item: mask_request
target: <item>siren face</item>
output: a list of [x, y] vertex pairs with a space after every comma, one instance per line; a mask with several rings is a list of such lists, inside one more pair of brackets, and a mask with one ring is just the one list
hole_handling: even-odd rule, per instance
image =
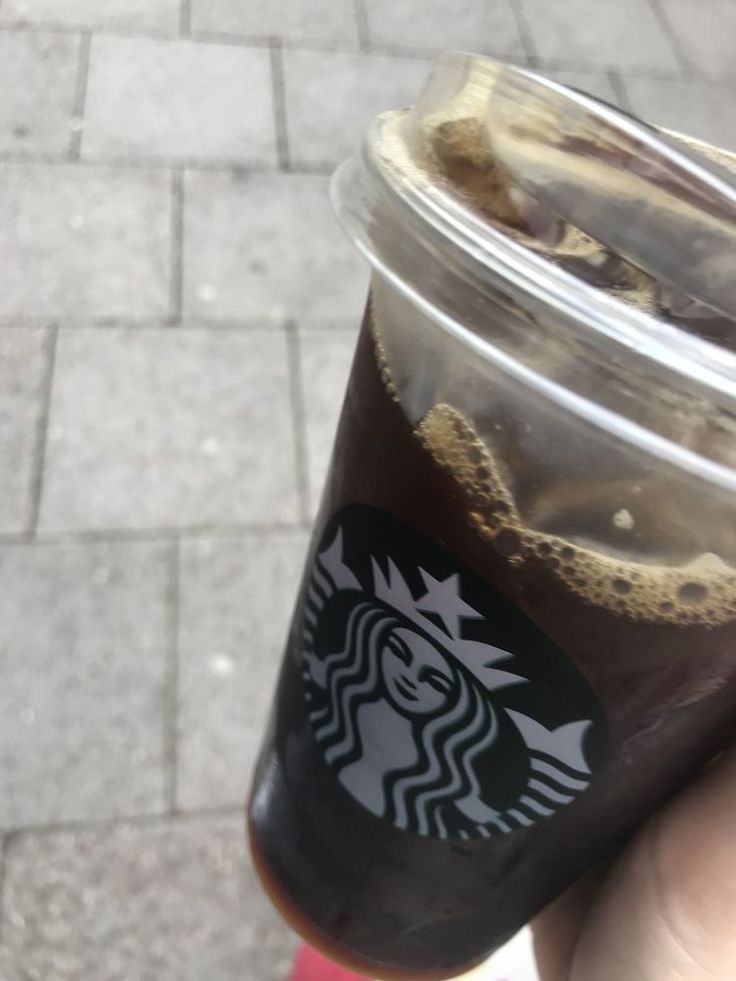
[[417, 633], [397, 627], [390, 635], [381, 653], [381, 674], [387, 698], [398, 711], [408, 716], [421, 715], [432, 715], [444, 708], [457, 686], [446, 660], [430, 642]]

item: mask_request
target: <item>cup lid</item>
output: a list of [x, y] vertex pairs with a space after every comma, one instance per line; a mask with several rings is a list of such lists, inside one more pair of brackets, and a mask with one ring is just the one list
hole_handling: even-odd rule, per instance
[[470, 88], [484, 144], [512, 183], [529, 194], [539, 204], [656, 279], [736, 321], [736, 276], [732, 275], [736, 245], [736, 156], [657, 130], [611, 106], [527, 70], [475, 56], [450, 54], [441, 58], [414, 109], [408, 114], [404, 129], [416, 146], [420, 130], [428, 128], [426, 120], [453, 113], [453, 102], [466, 100]]
[[[691, 399], [699, 411], [713, 413], [724, 432], [731, 432], [736, 415], [736, 277], [730, 274], [736, 255], [736, 157], [658, 130], [602, 102], [528, 71], [477, 55], [449, 53], [439, 59], [412, 109], [381, 114], [369, 129], [360, 154], [343, 164], [333, 179], [333, 201], [347, 231], [375, 268], [445, 330], [483, 356], [559, 403], [652, 449], [657, 433], [630, 426], [631, 418], [606, 416], [605, 407], [557, 385], [534, 365], [520, 363], [520, 344], [483, 328], [489, 297], [502, 295], [548, 338], [550, 325], [582, 354], [653, 385]], [[733, 440], [723, 439], [715, 458], [690, 461], [715, 481], [736, 488]], [[674, 447], [662, 445], [661, 455], [672, 455]]]
[[[605, 103], [529, 71], [482, 56], [452, 52], [440, 56], [413, 108], [379, 115], [368, 132], [361, 156], [345, 163], [335, 176], [332, 195], [344, 224], [371, 261], [391, 265], [385, 231], [378, 236], [342, 189], [381, 185], [403, 208], [404, 235], [435, 236], [437, 257], [470, 267], [474, 277], [501, 272], [509, 282], [585, 325], [585, 331], [633, 349], [725, 395], [736, 395], [736, 155], [654, 128]], [[573, 262], [553, 241], [560, 228], [572, 229], [588, 250], [585, 261]], [[709, 325], [717, 321], [720, 345], [713, 344]], [[619, 260], [609, 282], [608, 258]], [[628, 289], [616, 278], [625, 271]], [[521, 235], [519, 221], [529, 225]]]

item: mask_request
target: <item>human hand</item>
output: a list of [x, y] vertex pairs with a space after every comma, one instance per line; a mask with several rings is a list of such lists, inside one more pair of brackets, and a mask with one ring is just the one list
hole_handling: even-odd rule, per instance
[[736, 976], [736, 747], [708, 767], [698, 779], [649, 820], [617, 858], [605, 868], [592, 871], [551, 904], [533, 923], [535, 950], [541, 981], [732, 981]]

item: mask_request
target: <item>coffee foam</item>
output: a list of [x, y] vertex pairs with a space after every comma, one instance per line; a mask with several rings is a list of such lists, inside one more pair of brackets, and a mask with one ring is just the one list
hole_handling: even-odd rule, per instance
[[[451, 405], [440, 403], [431, 408], [415, 431], [419, 439], [438, 464], [453, 477], [468, 497], [468, 520], [480, 536], [517, 568], [531, 562], [543, 565], [572, 592], [587, 602], [637, 621], [681, 625], [717, 625], [736, 619], [736, 571], [715, 554], [706, 553], [680, 566], [666, 566], [626, 560], [578, 544], [559, 536], [537, 531], [525, 525], [495, 457], [461, 412]], [[628, 512], [617, 510], [611, 514], [612, 525], [622, 527], [634, 520]]]
[[399, 403], [398, 391], [393, 379], [393, 374], [390, 367], [385, 345], [376, 328], [375, 313], [372, 296], [369, 296], [367, 317], [370, 323], [375, 355], [382, 383], [392, 401]]

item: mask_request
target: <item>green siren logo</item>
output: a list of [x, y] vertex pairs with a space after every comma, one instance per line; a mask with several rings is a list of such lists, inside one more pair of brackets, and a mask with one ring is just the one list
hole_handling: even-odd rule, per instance
[[310, 722], [325, 759], [346, 791], [367, 810], [401, 829], [424, 836], [465, 839], [509, 833], [553, 814], [585, 790], [604, 749], [605, 727], [599, 706], [589, 686], [560, 650], [521, 613], [474, 574], [462, 569], [449, 553], [378, 510], [356, 505], [341, 511], [327, 526], [308, 581], [303, 616], [303, 675]]

